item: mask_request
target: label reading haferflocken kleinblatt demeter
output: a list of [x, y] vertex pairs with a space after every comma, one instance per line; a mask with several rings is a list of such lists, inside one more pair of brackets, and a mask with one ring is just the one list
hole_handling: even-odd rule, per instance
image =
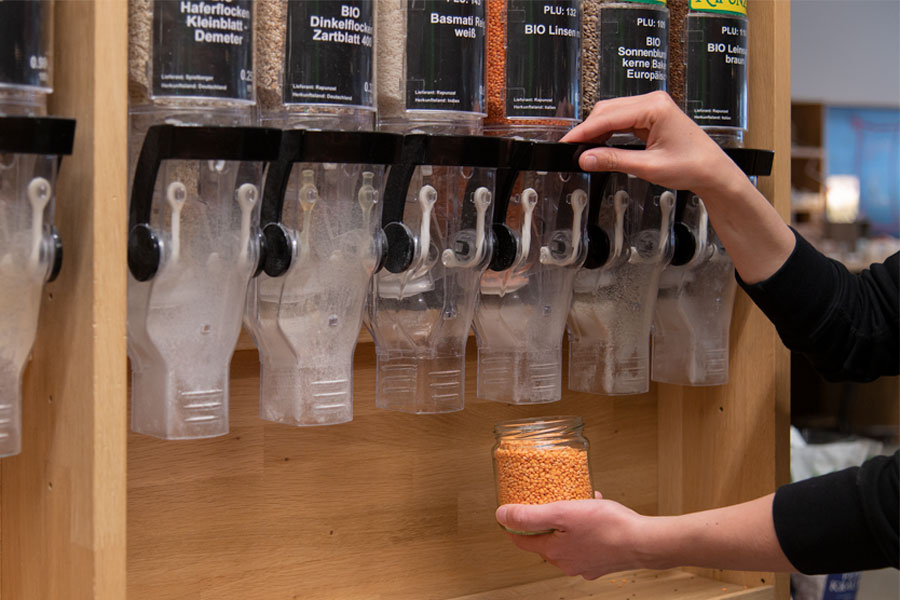
[[288, 3], [288, 21], [285, 60], [285, 80], [283, 100], [284, 104], [335, 104], [372, 108], [374, 100], [372, 90], [373, 68], [373, 0], [295, 0]]
[[154, 4], [153, 63], [153, 96], [207, 97], [249, 101], [253, 101], [252, 10], [251, 0], [156, 0]]
[[628, 7], [601, 5], [599, 13], [599, 36], [600, 42], [597, 99], [602, 100], [613, 98], [638, 95], [667, 89], [668, 11], [663, 5], [648, 5]]
[[49, 56], [50, 12], [49, 3], [36, 1], [0, 0], [0, 85], [8, 85], [38, 88], [49, 88]]
[[577, 0], [546, 2], [531, 0], [508, 0], [507, 5], [506, 116], [524, 118], [576, 119], [576, 108], [580, 102], [580, 90], [579, 71], [581, 22]]
[[437, 110], [482, 113], [484, 109], [484, 56], [485, 12], [482, 0], [407, 0], [407, 41], [406, 45], [407, 81], [406, 108], [410, 110]]
[[697, 124], [708, 127], [722, 127], [746, 129], [748, 108], [747, 69], [747, 57], [748, 39], [746, 18], [710, 14], [689, 14], [685, 22], [686, 48], [686, 108], [688, 114]]

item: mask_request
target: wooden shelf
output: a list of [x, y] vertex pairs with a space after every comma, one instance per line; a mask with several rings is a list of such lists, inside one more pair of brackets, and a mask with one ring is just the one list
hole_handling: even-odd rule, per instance
[[774, 586], [766, 585], [750, 588], [746, 586], [731, 584], [691, 574], [681, 570], [674, 569], [665, 571], [629, 571], [611, 575], [592, 581], [567, 577], [551, 579], [454, 598], [453, 600], [543, 600], [561, 598], [568, 600], [608, 600], [651, 598], [665, 598], [671, 600], [736, 600], [767, 600], [776, 598]]
[[793, 146], [791, 149], [791, 159], [824, 159], [825, 155], [824, 149], [820, 147], [806, 146]]

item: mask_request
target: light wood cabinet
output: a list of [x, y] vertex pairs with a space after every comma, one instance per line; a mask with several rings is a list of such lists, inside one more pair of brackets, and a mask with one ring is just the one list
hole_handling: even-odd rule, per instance
[[[469, 344], [467, 408], [458, 414], [428, 417], [384, 412], [374, 408], [374, 349], [370, 340], [358, 345], [354, 381], [356, 416], [351, 424], [323, 428], [289, 429], [257, 418], [258, 364], [254, 349], [238, 350], [232, 363], [231, 434], [218, 439], [167, 443], [128, 433], [125, 335], [127, 19], [126, 3], [118, 0], [60, 0], [57, 4], [53, 114], [78, 118], [74, 156], [65, 160], [59, 185], [58, 224], [67, 245], [62, 277], [46, 288], [39, 335], [25, 383], [23, 453], [0, 462], [0, 595], [4, 600], [331, 599], [478, 599], [582, 597], [787, 598], [786, 578], [765, 573], [668, 571], [627, 573], [589, 583], [563, 577], [538, 557], [515, 550], [496, 525], [490, 455], [493, 423], [506, 418], [553, 413], [581, 414], [587, 423], [596, 482], [606, 495], [645, 513], [669, 514], [734, 503], [767, 493], [788, 479], [788, 358], [773, 328], [740, 292], [733, 315], [730, 384], [709, 389], [654, 385], [649, 394], [633, 397], [605, 397], [567, 392], [559, 405], [515, 408], [474, 399], [474, 340]], [[776, 150], [774, 173], [759, 184], [785, 217], [790, 210], [789, 2], [753, 0], [751, 4], [751, 128], [747, 145]]]

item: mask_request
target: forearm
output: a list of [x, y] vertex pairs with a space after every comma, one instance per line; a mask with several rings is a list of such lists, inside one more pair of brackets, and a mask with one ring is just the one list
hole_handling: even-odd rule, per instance
[[708, 210], [710, 221], [744, 282], [751, 284], [762, 281], [775, 274], [790, 256], [795, 246], [795, 236], [774, 208], [745, 175], [729, 160], [718, 173], [718, 177], [704, 191], [696, 191], [703, 201]]
[[684, 566], [745, 570], [796, 572], [794, 568], [785, 556], [776, 537], [772, 514], [773, 494], [742, 504], [679, 516], [665, 517], [646, 517], [640, 527], [640, 550], [645, 567], [660, 569]]

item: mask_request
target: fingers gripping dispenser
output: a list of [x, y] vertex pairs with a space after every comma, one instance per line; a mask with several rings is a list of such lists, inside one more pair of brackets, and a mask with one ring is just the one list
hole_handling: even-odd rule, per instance
[[382, 221], [387, 245], [382, 269], [374, 278], [365, 321], [375, 340], [377, 357], [376, 406], [411, 413], [445, 413], [463, 409], [464, 400], [465, 347], [476, 304], [480, 277], [491, 259], [492, 244], [489, 224], [492, 220], [495, 169], [510, 164], [515, 142], [498, 138], [413, 134], [405, 136], [401, 162], [392, 166], [387, 183]]
[[660, 273], [672, 256], [671, 234], [675, 208], [675, 194], [632, 176], [618, 173], [593, 174], [591, 185], [591, 210], [588, 220], [589, 251], [585, 265], [576, 275], [572, 309], [569, 315], [568, 329], [570, 339], [569, 386], [572, 390], [611, 395], [645, 393], [649, 388], [649, 338]]
[[260, 413], [264, 419], [292, 425], [326, 425], [351, 421], [353, 414], [352, 391], [353, 354], [359, 334], [371, 278], [382, 254], [381, 219], [385, 169], [398, 158], [401, 136], [384, 133], [293, 130], [283, 132], [279, 160], [268, 167], [262, 217], [267, 250], [263, 273], [251, 282], [245, 320], [259, 348], [262, 367]]
[[36, 336], [43, 284], [56, 279], [62, 265], [62, 242], [53, 222], [54, 214], [56, 176], [62, 156], [72, 153], [75, 125], [73, 120], [52, 118], [0, 116], [0, 456], [16, 455], [21, 451], [21, 405], [22, 377]]
[[248, 282], [258, 268], [260, 251], [259, 217], [262, 164], [277, 159], [280, 131], [243, 127], [152, 125], [146, 133], [134, 173], [129, 210], [128, 260], [130, 273], [128, 295], [128, 342], [132, 368], [132, 428], [137, 432], [167, 439], [201, 438], [222, 435], [228, 432], [228, 375], [230, 360], [239, 332]]

